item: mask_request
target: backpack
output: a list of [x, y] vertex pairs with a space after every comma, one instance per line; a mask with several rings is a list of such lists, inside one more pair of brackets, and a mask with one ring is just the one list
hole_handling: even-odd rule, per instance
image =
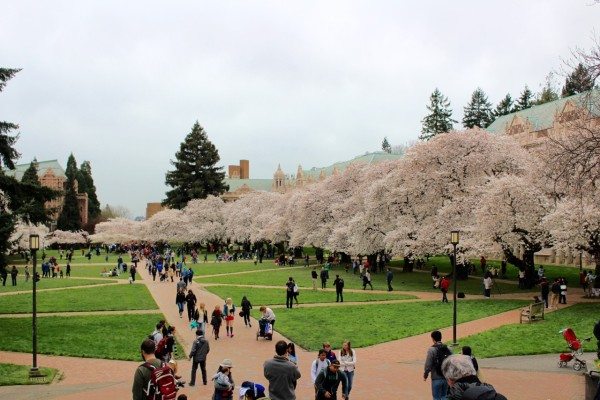
[[443, 376], [441, 369], [442, 364], [445, 359], [452, 354], [451, 350], [444, 344], [437, 344], [433, 346], [436, 350], [433, 362], [433, 367], [439, 375]]
[[155, 354], [157, 358], [161, 358], [165, 355], [166, 351], [167, 341], [168, 337], [164, 336], [157, 344], [156, 347]]
[[147, 398], [149, 400], [175, 400], [177, 395], [177, 386], [173, 371], [168, 365], [169, 364], [163, 362], [159, 368], [147, 362], [142, 365], [151, 370], [151, 375], [146, 392]]

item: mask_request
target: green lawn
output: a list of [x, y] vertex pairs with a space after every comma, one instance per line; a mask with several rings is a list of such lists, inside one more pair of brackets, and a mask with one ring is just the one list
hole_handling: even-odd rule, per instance
[[[286, 298], [285, 288], [279, 289], [230, 286], [229, 286], [208, 286], [204, 288], [222, 298], [231, 297], [236, 305], [239, 305], [243, 296], [247, 296], [253, 305], [257, 308], [261, 305], [276, 305], [285, 304]], [[415, 296], [392, 293], [373, 293], [370, 291], [355, 293], [345, 291], [343, 299], [347, 302], [365, 302], [387, 300], [403, 300], [416, 298]], [[305, 289], [300, 292], [298, 299], [301, 304], [314, 303], [324, 303], [335, 302], [336, 296], [335, 291], [328, 291]]]
[[[58, 278], [43, 278], [36, 284], [37, 290], [46, 289], [79, 286], [84, 286], [100, 284], [111, 284], [116, 283], [109, 280], [94, 279]], [[25, 283], [24, 277], [20, 276], [17, 281], [17, 286], [11, 286], [10, 276], [5, 286], [0, 286], [0, 293], [6, 292], [23, 291], [32, 291], [32, 279]]]
[[[157, 305], [145, 285], [137, 284], [133, 285], [125, 284], [85, 288], [56, 291], [40, 292], [37, 296], [37, 309], [39, 313], [52, 312], [85, 311], [124, 310], [135, 310], [158, 309]], [[31, 313], [32, 295], [28, 293], [2, 297], [2, 313]]]
[[[257, 285], [284, 286], [290, 275], [294, 278], [300, 288], [312, 288], [311, 269], [301, 269], [279, 268], [272, 271], [227, 276], [199, 277], [195, 280], [199, 283], [211, 283]], [[395, 270], [392, 285], [395, 290], [406, 291], [440, 291], [432, 288], [431, 274], [421, 272], [405, 273]], [[357, 274], [347, 273], [340, 267], [336, 267], [330, 274], [327, 287], [331, 289], [336, 273], [345, 279], [345, 288], [352, 289], [362, 289], [362, 282]], [[458, 291], [470, 294], [483, 294], [482, 282], [478, 279], [470, 279], [466, 281], [458, 281]], [[382, 290], [387, 290], [385, 274], [372, 274], [372, 283], [375, 289]], [[502, 293], [506, 293], [520, 291], [516, 285], [497, 282], [497, 285]], [[317, 284], [320, 288], [320, 279]], [[494, 288], [494, 294], [498, 293]]]
[[[331, 342], [334, 348], [339, 348], [344, 340], [350, 340], [355, 348], [364, 347], [425, 333], [452, 325], [452, 303], [430, 302], [417, 302], [413, 303], [350, 306], [326, 308], [318, 307], [275, 310], [276, 320], [275, 330], [306, 349], [317, 350], [321, 347], [324, 340]], [[524, 301], [502, 300], [495, 301], [473, 300], [469, 301], [461, 301], [458, 306], [458, 323], [466, 322], [521, 307], [529, 302]], [[259, 312], [255, 309], [252, 316], [258, 317]]]
[[204, 263], [201, 262], [197, 264], [187, 264], [188, 267], [192, 267], [195, 276], [213, 275], [230, 273], [257, 270], [271, 270], [279, 268], [274, 264], [272, 260], [267, 260], [262, 263], [258, 263], [255, 266], [253, 262], [245, 261], [215, 263], [211, 261]]
[[[88, 265], [73, 265], [71, 271], [71, 277], [101, 277], [101, 273], [105, 270], [109, 271], [109, 266], [106, 264], [92, 264]], [[129, 270], [125, 273], [120, 272], [120, 276], [113, 279], [127, 279], [131, 276]], [[136, 274], [136, 280], [141, 280], [142, 278], [138, 271]], [[144, 263], [138, 263], [139, 268]], [[130, 266], [130, 264], [127, 265]]]
[[[61, 317], [44, 317], [38, 318], [38, 350], [40, 354], [47, 354], [79, 357], [113, 359], [136, 361], [140, 360], [140, 344], [154, 329], [155, 323], [164, 318], [163, 314], [158, 313], [154, 315], [128, 315]], [[23, 352], [31, 352], [31, 320], [27, 318], [0, 318], [0, 332], [4, 332], [4, 340], [0, 341], [0, 350]], [[178, 359], [184, 355], [178, 345]]]
[[480, 358], [519, 355], [558, 353], [567, 350], [567, 345], [559, 331], [567, 327], [572, 327], [579, 339], [592, 336], [592, 341], [583, 343], [584, 351], [595, 351], [596, 345], [592, 330], [600, 314], [600, 304], [589, 304], [579, 304], [545, 315], [545, 321], [528, 324], [517, 324], [503, 326], [495, 329], [461, 339], [459, 344], [471, 346], [475, 355]]
[[41, 384], [46, 384], [52, 382], [58, 370], [51, 368], [40, 368], [41, 372], [46, 375], [44, 379], [36, 380], [38, 379], [30, 380], [28, 374], [29, 374], [30, 366], [25, 366], [12, 364], [0, 363], [0, 386], [24, 385]]

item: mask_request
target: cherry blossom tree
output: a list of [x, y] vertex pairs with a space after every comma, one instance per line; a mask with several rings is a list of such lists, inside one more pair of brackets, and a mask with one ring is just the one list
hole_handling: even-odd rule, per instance
[[586, 252], [594, 259], [596, 274], [600, 274], [600, 188], [585, 197], [574, 197], [566, 198], [559, 202], [555, 210], [545, 217], [544, 224], [550, 232], [554, 240], [554, 244], [556, 248], [564, 251], [582, 251]]
[[[529, 285], [533, 285], [534, 273], [534, 254], [552, 244], [550, 233], [543, 224], [543, 220], [551, 210], [551, 203], [544, 192], [536, 186], [530, 176], [523, 176], [509, 175], [494, 180], [488, 184], [482, 193], [475, 214], [476, 223], [473, 230], [483, 246], [495, 243], [500, 246], [508, 262], [525, 271]], [[520, 248], [522, 255], [517, 254]]]
[[185, 231], [182, 240], [189, 242], [196, 242], [205, 244], [209, 243], [220, 244], [224, 242], [226, 238], [225, 221], [225, 210], [226, 206], [221, 198], [214, 196], [210, 196], [204, 199], [199, 199], [191, 200], [183, 210], [183, 214], [180, 220], [182, 226], [181, 231]]
[[33, 224], [20, 221], [17, 224], [9, 240], [11, 244], [11, 250], [25, 249], [29, 249], [29, 236], [36, 233], [40, 239], [40, 248], [43, 248], [49, 244], [46, 240], [49, 230], [44, 224]]
[[83, 244], [88, 243], [88, 233], [82, 230], [76, 231], [71, 231], [55, 230], [47, 236], [46, 243], [47, 245], [58, 244]]
[[142, 222], [135, 221], [124, 218], [115, 218], [96, 224], [94, 234], [89, 237], [92, 243], [125, 243], [140, 240], [141, 236]]
[[143, 240], [155, 242], [160, 241], [187, 241], [189, 238], [189, 233], [187, 230], [187, 218], [182, 210], [172, 209], [165, 209], [155, 214], [149, 219], [142, 222], [139, 237]]

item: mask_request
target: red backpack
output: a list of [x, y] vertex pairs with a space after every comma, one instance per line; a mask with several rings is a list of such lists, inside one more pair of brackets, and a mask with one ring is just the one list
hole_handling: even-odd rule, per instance
[[175, 400], [177, 395], [177, 387], [175, 378], [172, 370], [167, 363], [162, 362], [159, 368], [147, 362], [142, 364], [151, 371], [151, 375], [146, 392], [148, 400]]
[[166, 352], [166, 348], [167, 344], [168, 336], [165, 336], [157, 343], [155, 352], [155, 356], [158, 358], [162, 358], [165, 356]]

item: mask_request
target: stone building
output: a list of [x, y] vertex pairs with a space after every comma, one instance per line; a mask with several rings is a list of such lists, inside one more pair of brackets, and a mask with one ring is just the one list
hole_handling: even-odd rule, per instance
[[[38, 177], [41, 185], [58, 191], [64, 193], [67, 178], [64, 170], [57, 160], [38, 161]], [[88, 197], [87, 193], [78, 193], [77, 198], [81, 220], [81, 224], [84, 225], [88, 223]], [[55, 223], [59, 216], [64, 202], [64, 195], [61, 195], [53, 200], [45, 203], [46, 209], [55, 209], [50, 218]], [[6, 175], [15, 177], [19, 181], [22, 179], [23, 175], [30, 165], [30, 163], [16, 165], [14, 170], [4, 170]], [[78, 191], [78, 184], [75, 180], [75, 190]]]
[[[498, 118], [486, 129], [493, 133], [511, 136], [526, 149], [534, 149], [550, 138], [558, 139], [570, 134], [576, 134], [576, 128], [584, 126], [589, 128], [600, 129], [600, 93], [597, 89], [590, 92], [578, 94], [516, 112]], [[587, 253], [582, 254], [578, 253], [564, 252], [549, 248], [535, 254], [535, 263], [561, 264], [590, 266], [594, 263]], [[522, 251], [516, 251], [519, 256]]]

